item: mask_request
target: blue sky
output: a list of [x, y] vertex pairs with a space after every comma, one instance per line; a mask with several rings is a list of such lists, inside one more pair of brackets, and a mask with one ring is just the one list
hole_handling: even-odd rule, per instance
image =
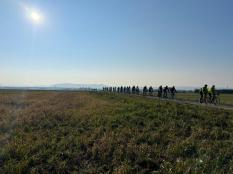
[[[227, 0], [101, 0], [0, 0], [0, 85], [46, 85], [58, 83], [93, 83], [115, 85], [151, 85], [156, 86], [163, 84], [182, 86], [200, 86], [206, 83], [224, 87], [233, 87], [233, 8], [233, 1]], [[43, 18], [42, 22], [37, 24], [27, 17], [25, 7], [36, 9]]]

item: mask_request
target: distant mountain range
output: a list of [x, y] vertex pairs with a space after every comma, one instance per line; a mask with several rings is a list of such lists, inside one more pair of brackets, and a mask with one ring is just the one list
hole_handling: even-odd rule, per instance
[[16, 86], [4, 85], [0, 85], [0, 89], [11, 89], [28, 90], [70, 90], [87, 89], [102, 89], [102, 88], [107, 85], [101, 84], [76, 84], [68, 83], [65, 83], [61, 84], [57, 84], [45, 86], [32, 86], [22, 85]]
[[75, 84], [69, 83], [66, 83], [62, 84], [57, 84], [50, 86], [53, 88], [58, 88], [69, 89], [73, 89], [88, 88], [97, 89], [101, 89], [106, 85], [102, 84]]

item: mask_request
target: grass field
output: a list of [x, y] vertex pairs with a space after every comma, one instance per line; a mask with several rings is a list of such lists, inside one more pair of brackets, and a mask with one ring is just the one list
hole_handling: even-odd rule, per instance
[[190, 105], [184, 105], [176, 103], [120, 94], [77, 92], [21, 92], [0, 92], [0, 173], [94, 173], [113, 173], [117, 174], [128, 173], [222, 173], [233, 173], [233, 112]]
[[[181, 100], [185, 100], [199, 102], [199, 99], [200, 97], [198, 93], [193, 93], [189, 92], [191, 93], [177, 93], [176, 98]], [[221, 94], [220, 97], [220, 104], [222, 105], [226, 105], [233, 106], [233, 94]]]

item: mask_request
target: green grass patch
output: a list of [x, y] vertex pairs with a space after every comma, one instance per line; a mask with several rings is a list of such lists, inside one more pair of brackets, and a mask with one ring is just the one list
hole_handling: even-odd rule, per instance
[[20, 92], [10, 93], [0, 92], [0, 173], [120, 173], [233, 173], [233, 113], [225, 110], [188, 105], [184, 105], [173, 102], [157, 100], [129, 95], [89, 92]]

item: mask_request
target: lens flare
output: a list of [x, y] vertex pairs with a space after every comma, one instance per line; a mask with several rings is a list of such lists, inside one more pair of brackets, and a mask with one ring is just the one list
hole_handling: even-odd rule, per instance
[[33, 21], [37, 23], [41, 22], [42, 18], [42, 17], [39, 13], [35, 11], [31, 11], [30, 17], [32, 20]]
[[24, 5], [24, 8], [27, 16], [33, 23], [37, 24], [41, 24], [43, 21], [43, 16], [41, 12], [40, 11], [30, 7]]

